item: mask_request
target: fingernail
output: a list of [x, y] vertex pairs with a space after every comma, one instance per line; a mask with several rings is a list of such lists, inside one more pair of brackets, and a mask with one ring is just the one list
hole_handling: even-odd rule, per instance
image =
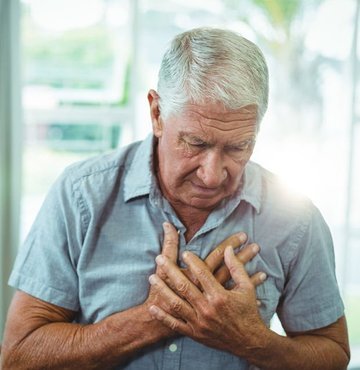
[[182, 254], [183, 258], [185, 258], [186, 259], [189, 255], [190, 254], [186, 251], [185, 250]]
[[168, 232], [170, 227], [170, 224], [167, 222], [165, 222], [161, 225], [163, 225], [163, 228], [164, 232]]
[[158, 255], [155, 260], [157, 264], [161, 266], [162, 265], [165, 263], [165, 260], [163, 256], [162, 255]]
[[149, 280], [148, 278], [150, 284], [153, 285], [155, 284], [156, 280], [156, 278], [154, 274], [153, 274], [149, 276]]
[[255, 252], [255, 253], [259, 252], [259, 246], [256, 244], [254, 244], [252, 248], [253, 252]]
[[260, 276], [259, 275], [261, 281], [265, 281], [267, 277], [268, 276], [264, 273], [261, 273]]
[[241, 233], [237, 233], [239, 234], [237, 235], [240, 241], [241, 243], [242, 241], [242, 243], [246, 241], [247, 237], [247, 235], [243, 232], [239, 232]]

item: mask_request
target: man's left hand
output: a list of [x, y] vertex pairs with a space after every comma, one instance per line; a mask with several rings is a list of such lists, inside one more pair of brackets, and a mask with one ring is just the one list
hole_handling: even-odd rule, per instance
[[189, 280], [176, 264], [165, 256], [158, 256], [156, 261], [166, 275], [168, 282], [172, 289], [156, 274], [152, 275], [149, 280], [152, 286], [166, 303], [166, 307], [173, 307], [171, 312], [164, 311], [161, 307], [153, 305], [149, 308], [151, 315], [170, 328], [208, 346], [232, 352], [238, 355], [246, 357], [246, 351], [261, 347], [261, 343], [265, 338], [268, 331], [259, 314], [256, 299], [255, 289], [242, 263], [235, 257], [233, 248], [227, 247], [225, 251], [225, 263], [235, 284], [232, 290], [227, 290], [218, 282], [205, 263], [191, 252], [185, 252], [182, 257], [192, 274], [200, 284], [199, 288]]

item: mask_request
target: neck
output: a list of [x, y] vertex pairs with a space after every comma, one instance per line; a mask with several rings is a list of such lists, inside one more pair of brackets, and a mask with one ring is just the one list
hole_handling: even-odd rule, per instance
[[210, 211], [206, 211], [197, 209], [193, 207], [181, 205], [182, 204], [175, 204], [170, 202], [178, 217], [186, 228], [185, 238], [188, 243], [196, 233], [204, 224], [206, 220], [210, 213]]

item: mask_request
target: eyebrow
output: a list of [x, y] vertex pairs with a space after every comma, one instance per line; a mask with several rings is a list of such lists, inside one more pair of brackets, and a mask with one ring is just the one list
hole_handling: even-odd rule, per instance
[[[209, 141], [205, 138], [200, 137], [192, 133], [191, 133], [184, 131], [180, 131], [179, 134], [179, 138], [186, 139], [191, 139], [200, 143], [205, 143], [210, 145], [214, 144], [210, 141]], [[250, 138], [244, 140], [240, 142], [227, 143], [226, 142], [224, 146], [231, 146], [244, 147], [250, 144], [254, 144], [256, 142], [256, 138]]]
[[234, 146], [243, 147], [249, 145], [254, 144], [256, 140], [255, 138], [249, 138], [251, 139], [247, 139], [242, 141], [238, 143], [229, 143], [225, 145], [227, 146]]

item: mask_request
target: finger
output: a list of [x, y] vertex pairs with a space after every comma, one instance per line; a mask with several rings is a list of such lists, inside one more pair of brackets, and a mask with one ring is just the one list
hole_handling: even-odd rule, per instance
[[[164, 222], [163, 225], [164, 235], [164, 239], [162, 247], [162, 254], [164, 255], [175, 263], [177, 262], [178, 254], [178, 249], [179, 237], [175, 227], [171, 224], [167, 222]], [[156, 272], [162, 279], [166, 279], [166, 274], [162, 271], [160, 267], [158, 266], [156, 270]]]
[[164, 239], [162, 249], [162, 254], [164, 255], [171, 260], [176, 263], [178, 256], [178, 252], [179, 236], [177, 231], [175, 227], [171, 224], [167, 222], [164, 222], [163, 225], [164, 235]]
[[224, 256], [225, 263], [227, 267], [229, 270], [231, 276], [234, 281], [236, 286], [241, 286], [241, 285], [250, 283], [250, 279], [246, 271], [243, 263], [238, 259], [236, 257], [232, 248], [228, 247], [225, 251]]
[[152, 287], [161, 298], [161, 301], [164, 305], [166, 310], [171, 314], [181, 317], [189, 317], [192, 313], [192, 308], [187, 302], [183, 300], [177, 295], [167, 286], [163, 280], [155, 274], [154, 274], [149, 277], [149, 281]]
[[258, 272], [256, 273], [250, 277], [250, 279], [254, 287], [256, 287], [261, 284], [266, 280], [267, 276], [264, 272]]
[[[210, 294], [217, 292], [219, 288], [222, 288], [220, 284], [217, 281], [212, 273], [209, 269], [207, 265], [198, 257], [194, 254], [187, 251], [183, 253], [183, 257], [184, 261], [187, 265], [192, 274], [195, 278], [200, 284], [205, 293]], [[232, 247], [227, 247], [232, 250]]]
[[181, 334], [188, 335], [189, 333], [188, 327], [187, 327], [186, 323], [181, 320], [174, 317], [169, 314], [156, 305], [153, 305], [149, 307], [149, 311], [152, 316], [163, 324], [168, 327], [174, 331], [180, 332]]
[[247, 239], [247, 235], [243, 232], [235, 234], [226, 239], [217, 246], [206, 258], [204, 262], [207, 264], [211, 272], [215, 271], [223, 262], [225, 248], [228, 246], [232, 246], [234, 249], [242, 245]]
[[[258, 253], [260, 249], [258, 245], [254, 243], [253, 243], [246, 246], [237, 253], [236, 257], [241, 263], [245, 265], [247, 263]], [[226, 283], [230, 278], [231, 276], [228, 268], [225, 264], [216, 271], [215, 276], [218, 282], [222, 285]]]
[[191, 305], [197, 301], [201, 301], [203, 297], [201, 292], [183, 273], [179, 267], [172, 261], [165, 256], [161, 255], [156, 257], [156, 263], [166, 275], [166, 280], [175, 292], [180, 296], [186, 299]]
[[260, 247], [255, 243], [251, 243], [242, 249], [236, 256], [239, 261], [244, 265], [254, 258], [259, 251], [260, 251]]
[[198, 287], [199, 287], [199, 283], [195, 277], [193, 275], [189, 269], [185, 268], [181, 268], [182, 273], [195, 285]]

